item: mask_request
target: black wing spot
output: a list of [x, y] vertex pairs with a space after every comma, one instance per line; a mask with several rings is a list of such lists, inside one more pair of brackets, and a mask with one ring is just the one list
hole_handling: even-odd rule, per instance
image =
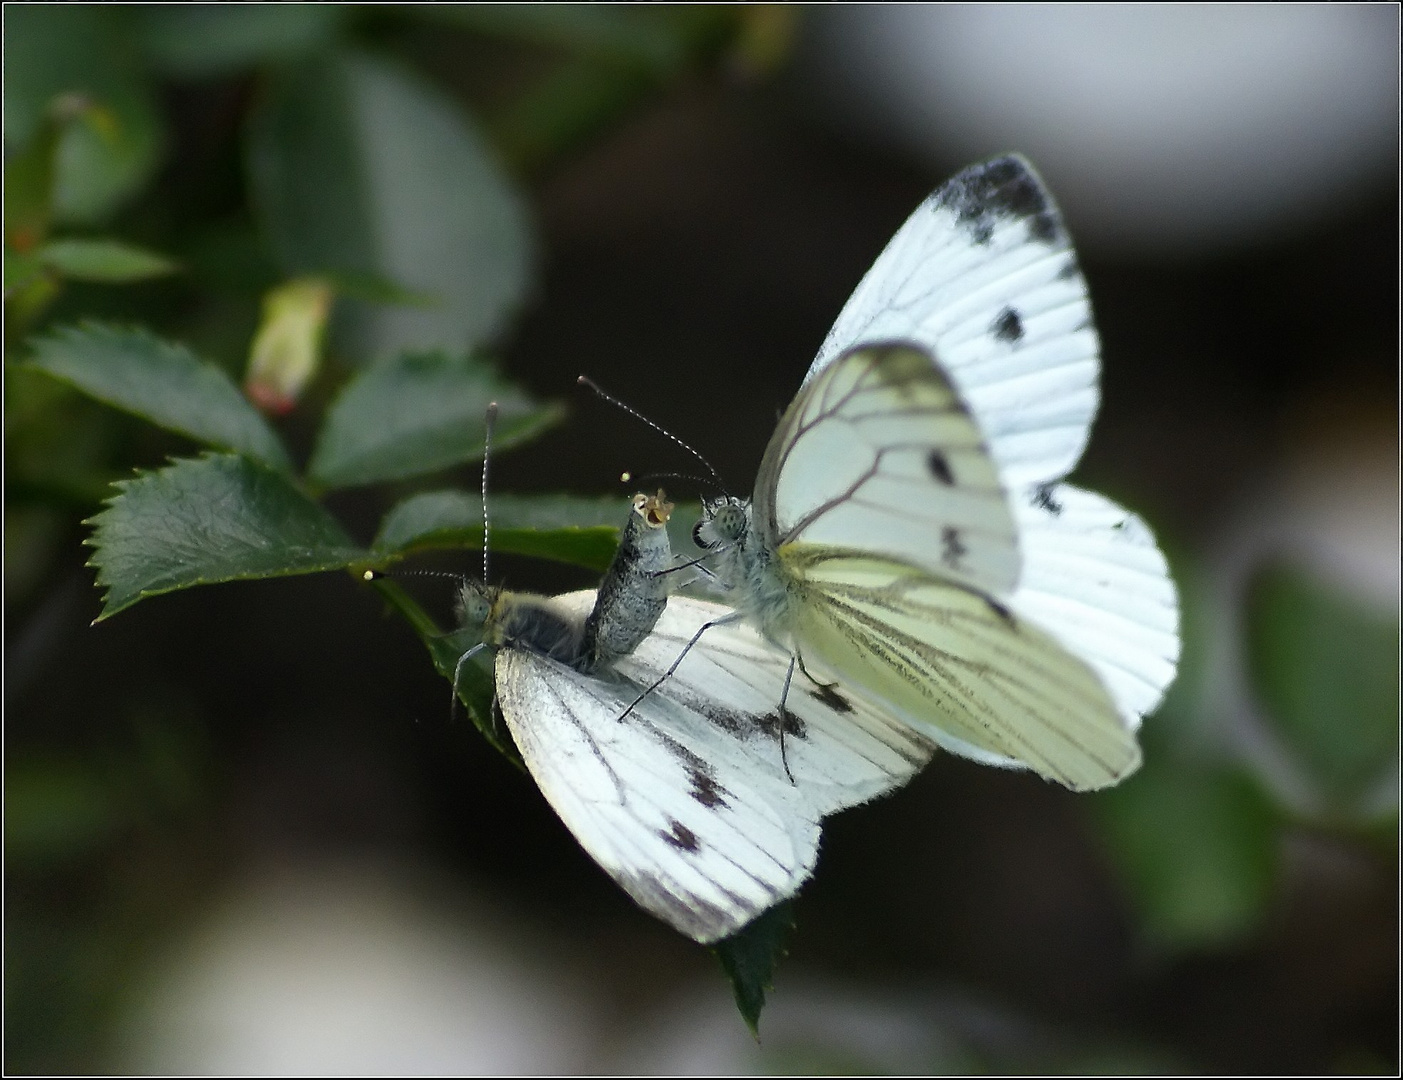
[[959, 560], [968, 553], [962, 540], [958, 529], [952, 526], [945, 526], [942, 531], [942, 561], [953, 569], [959, 569]]
[[689, 778], [691, 785], [689, 793], [698, 803], [709, 809], [719, 806], [724, 807], [728, 806], [723, 796], [725, 792], [708, 769], [698, 766], [692, 766], [689, 770]]
[[[807, 739], [807, 729], [803, 720], [787, 709], [783, 710], [783, 734], [789, 737]], [[771, 738], [778, 739], [780, 734], [781, 714], [777, 711], [759, 718], [758, 723], [761, 729]]]
[[1062, 504], [1053, 496], [1054, 482], [1047, 482], [1037, 486], [1032, 499], [1032, 505], [1049, 513], [1054, 516], [1060, 516], [1064, 508]]
[[674, 819], [669, 818], [670, 832], [660, 830], [658, 835], [672, 846], [680, 850], [691, 853], [697, 852], [700, 847], [700, 843], [696, 835], [688, 828]]
[[1005, 308], [994, 321], [991, 328], [994, 335], [998, 340], [1011, 343], [1019, 341], [1024, 335], [1024, 331], [1021, 319], [1017, 311], [1011, 306]]
[[986, 595], [983, 598], [988, 607], [1011, 628], [1016, 628], [1016, 622], [1010, 610], [1004, 605], [993, 598]]
[[931, 450], [927, 459], [928, 469], [937, 480], [947, 486], [953, 486], [956, 481], [948, 461], [943, 453], [939, 450]]
[[811, 696], [837, 713], [849, 713], [853, 711], [853, 705], [837, 691], [836, 684], [823, 684], [818, 691], [809, 691]]
[[687, 771], [691, 787], [689, 793], [698, 802], [709, 809], [718, 806], [727, 807], [724, 796], [730, 793], [715, 780], [713, 768], [706, 761], [675, 739], [661, 732], [656, 732], [665, 748], [683, 764]]

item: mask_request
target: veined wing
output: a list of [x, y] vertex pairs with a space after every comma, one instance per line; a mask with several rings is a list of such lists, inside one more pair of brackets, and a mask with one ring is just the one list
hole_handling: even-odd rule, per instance
[[766, 909], [795, 892], [816, 863], [820, 826], [793, 786], [754, 766], [744, 745], [705, 716], [660, 693], [651, 694], [620, 720], [642, 687], [628, 679], [583, 674], [531, 650], [501, 649], [496, 662], [497, 690], [503, 714], [523, 758], [545, 797], [583, 847], [642, 907], [700, 943], [730, 935]]
[[1180, 650], [1178, 605], [1175, 588], [1165, 560], [1146, 524], [1137, 516], [1096, 493], [1061, 484], [1035, 492], [1016, 506], [1024, 564], [1019, 586], [1008, 605], [1017, 615], [1033, 620], [1094, 669], [1112, 695], [1125, 722], [1133, 729], [1157, 706], [1174, 677]]
[[781, 550], [786, 566], [806, 583], [809, 592], [800, 610], [796, 636], [807, 658], [838, 675], [850, 691], [866, 693], [945, 748], [987, 763], [1024, 766], [1077, 791], [1113, 785], [1139, 767], [1140, 754], [1133, 729], [1123, 721], [1115, 699], [1091, 668], [1050, 635], [988, 595], [925, 575], [915, 568], [848, 552], [799, 544]]
[[854, 549], [909, 563], [937, 575], [998, 595], [1011, 592], [1018, 578], [1019, 560], [1015, 522], [1005, 491], [976, 424], [940, 368], [922, 348], [899, 342], [868, 345], [843, 355], [801, 389], [771, 439], [759, 471], [754, 498], [754, 518], [773, 549], [796, 542]]
[[870, 342], [905, 338], [921, 345], [936, 357], [971, 410], [1007, 485], [1014, 489], [1062, 478], [1080, 459], [1098, 403], [1099, 346], [1085, 284], [1060, 213], [1038, 175], [1020, 155], [1010, 155], [965, 169], [928, 197], [899, 230], [854, 291], [822, 345], [805, 381], [808, 386], [846, 351]]
[[[902, 785], [927, 762], [936, 749], [931, 739], [839, 686], [817, 685], [795, 667], [786, 699], [785, 695], [792, 657], [746, 625], [735, 623], [709, 628], [671, 676], [654, 692], [706, 719], [717, 735], [744, 753], [750, 771], [792, 788], [802, 798], [804, 811], [814, 821], [840, 809], [861, 803]], [[618, 671], [647, 686], [663, 674], [702, 625], [728, 614], [729, 607], [675, 595], [651, 635], [635, 653], [617, 663]], [[784, 697], [787, 720], [781, 748], [779, 705]]]

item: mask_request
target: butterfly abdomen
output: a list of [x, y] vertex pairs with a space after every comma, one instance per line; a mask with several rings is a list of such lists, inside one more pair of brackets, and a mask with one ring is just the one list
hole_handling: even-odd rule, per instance
[[585, 622], [582, 650], [575, 666], [582, 671], [590, 672], [634, 651], [652, 631], [666, 606], [669, 578], [665, 573], [671, 563], [671, 549], [666, 526], [672, 507], [660, 490], [656, 496], [637, 495], [617, 551], [599, 587], [596, 604]]

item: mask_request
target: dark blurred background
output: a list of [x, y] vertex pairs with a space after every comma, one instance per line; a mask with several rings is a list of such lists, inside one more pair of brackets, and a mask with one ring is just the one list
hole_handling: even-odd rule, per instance
[[[1078, 797], [1041, 781], [942, 756], [903, 792], [832, 820], [755, 1045], [708, 953], [641, 913], [583, 854], [531, 784], [459, 719], [417, 640], [370, 593], [340, 573], [188, 590], [147, 601], [93, 628], [100, 604], [81, 541], [110, 480], [191, 446], [7, 366], [5, 1064], [8, 1071], [284, 1072], [1396, 1072], [1398, 1068], [1398, 9], [1392, 6], [685, 8], [146, 8], [5, 6], [6, 181], [54, 95], [78, 91], [110, 106], [121, 124], [106, 154], [61, 147], [54, 230], [122, 236], [179, 258], [184, 274], [123, 288], [73, 282], [43, 297], [6, 293], [6, 353], [22, 359], [29, 334], [90, 315], [144, 324], [240, 373], [264, 293], [299, 268], [259, 170], [273, 121], [298, 116], [297, 146], [315, 144], [324, 106], [375, 171], [377, 220], [350, 223], [385, 240], [385, 275], [413, 288], [472, 288], [486, 308], [434, 323], [339, 307], [323, 371], [282, 427], [301, 454], [336, 382], [377, 351], [413, 343], [490, 347], [508, 374], [537, 395], [570, 402], [569, 422], [493, 463], [497, 491], [619, 493], [619, 472], [688, 467], [668, 442], [573, 387], [581, 371], [704, 451], [733, 488], [746, 489], [773, 428], [845, 298], [897, 227], [935, 185], [966, 164], [1008, 149], [1026, 153], [1060, 199], [1087, 275], [1103, 345], [1102, 408], [1076, 479], [1140, 512], [1169, 555], [1184, 606], [1184, 661], [1168, 702], [1144, 727], [1145, 769], [1115, 791]], [[454, 213], [493, 197], [523, 208], [526, 227], [489, 252], [392, 239], [458, 235]], [[548, 592], [592, 584], [588, 575], [553, 563], [501, 559], [506, 584]], [[329, 505], [365, 541], [398, 490], [337, 494]], [[503, 191], [469, 186], [442, 145], [458, 124]], [[476, 553], [431, 563], [471, 571]]]

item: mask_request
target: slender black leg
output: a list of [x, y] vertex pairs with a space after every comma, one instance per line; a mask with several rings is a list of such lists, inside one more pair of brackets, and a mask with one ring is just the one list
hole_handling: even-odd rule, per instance
[[787, 755], [785, 745], [785, 732], [788, 717], [786, 705], [789, 689], [797, 658], [797, 653], [791, 659], [783, 688], [778, 712], [779, 730], [779, 741], [782, 763], [787, 776], [791, 784], [794, 784], [794, 779], [787, 762]]
[[715, 626], [723, 625], [738, 621], [744, 617], [740, 612], [733, 612], [727, 616], [702, 624], [666, 672], [656, 680], [640, 694], [634, 700], [617, 719], [621, 721], [626, 718], [639, 703], [674, 673], [682, 661], [707, 630]]

